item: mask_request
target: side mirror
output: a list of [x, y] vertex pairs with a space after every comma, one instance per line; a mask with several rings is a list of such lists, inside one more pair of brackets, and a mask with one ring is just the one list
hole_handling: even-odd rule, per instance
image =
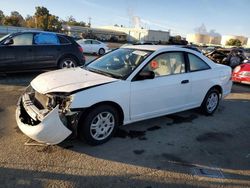
[[7, 39], [4, 43], [4, 45], [10, 45], [14, 44], [14, 43], [13, 39]]
[[152, 71], [142, 71], [142, 73], [141, 71], [137, 77], [137, 80], [154, 79], [155, 77], [155, 73]]

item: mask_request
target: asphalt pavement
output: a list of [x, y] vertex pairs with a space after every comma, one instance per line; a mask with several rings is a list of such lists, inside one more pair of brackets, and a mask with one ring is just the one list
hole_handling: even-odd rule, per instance
[[250, 86], [238, 84], [234, 84], [232, 92], [226, 99], [222, 101], [214, 116], [202, 116], [197, 109], [140, 122], [121, 127], [116, 134], [108, 143], [98, 146], [90, 146], [76, 139], [69, 139], [58, 145], [54, 146], [38, 145], [20, 132], [15, 121], [15, 105], [20, 95], [28, 84], [38, 73], [9, 75], [0, 78], [0, 183], [0, 187], [120, 187], [141, 187], [145, 188], [156, 187], [250, 187], [250, 118], [249, 114], [250, 104]]

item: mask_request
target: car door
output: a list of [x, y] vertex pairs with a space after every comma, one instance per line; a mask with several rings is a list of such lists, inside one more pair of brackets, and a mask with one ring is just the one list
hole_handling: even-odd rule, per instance
[[26, 65], [34, 60], [34, 55], [32, 45], [33, 38], [33, 34], [31, 33], [20, 33], [9, 38], [6, 40], [10, 41], [9, 43], [0, 47], [1, 53], [0, 59], [1, 61], [1, 71], [15, 71], [26, 70], [27, 66]]
[[34, 49], [35, 59], [33, 64], [33, 68], [36, 69], [49, 68], [57, 66], [57, 59], [62, 50], [61, 47], [60, 42], [56, 34], [52, 33], [36, 33], [34, 36]]
[[101, 48], [101, 43], [95, 40], [92, 40], [92, 50], [94, 53], [98, 53], [100, 48]]
[[87, 53], [92, 53], [93, 52], [92, 47], [92, 40], [88, 40], [90, 39], [84, 41], [83, 51]]
[[193, 107], [198, 106], [201, 104], [206, 94], [210, 88], [210, 87], [214, 85], [213, 81], [214, 77], [210, 67], [206, 62], [196, 55], [189, 53], [187, 55], [189, 63], [189, 70], [190, 80], [192, 84], [192, 87], [188, 101]]
[[155, 117], [168, 113], [175, 112], [184, 109], [188, 106], [187, 101], [188, 95], [191, 89], [189, 81], [189, 76], [186, 72], [186, 66], [183, 52], [167, 52], [161, 54], [157, 56], [146, 65], [140, 72], [149, 71], [153, 71], [155, 75], [154, 79], [135, 80], [131, 82], [130, 115], [132, 121], [135, 121], [148, 118]]
[[20, 59], [18, 60], [17, 61], [18, 56], [16, 48], [10, 45], [1, 44], [0, 47], [0, 72], [2, 72], [10, 70], [14, 68], [15, 69], [21, 67], [21, 63]]

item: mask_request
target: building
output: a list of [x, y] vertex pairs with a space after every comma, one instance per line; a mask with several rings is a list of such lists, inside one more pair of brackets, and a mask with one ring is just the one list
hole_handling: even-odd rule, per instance
[[170, 32], [168, 31], [152, 30], [135, 27], [133, 28], [122, 27], [116, 26], [102, 26], [104, 27], [100, 27], [100, 29], [106, 29], [118, 32], [122, 32], [126, 34], [127, 36], [127, 41], [132, 42], [142, 41], [145, 42], [168, 42], [170, 37]]
[[221, 43], [221, 36], [217, 35], [213, 35], [205, 34], [196, 33], [194, 34], [188, 34], [187, 37], [187, 41], [190, 43], [201, 45], [205, 44], [208, 45], [220, 45]]
[[250, 47], [250, 38], [248, 38], [247, 45], [246, 45], [249, 49]]
[[31, 28], [22, 27], [8, 26], [0, 26], [0, 36], [6, 35], [6, 34], [18, 32], [22, 31], [33, 30], [37, 30], [39, 29]]
[[243, 36], [239, 36], [229, 35], [224, 35], [222, 38], [221, 45], [226, 46], [226, 43], [231, 39], [239, 39], [244, 47], [245, 44], [246, 46], [248, 41], [248, 40], [249, 39]]
[[68, 35], [71, 36], [75, 37], [88, 38], [93, 38], [105, 41], [107, 40], [124, 41], [128, 38], [127, 37], [126, 33], [118, 31], [116, 31], [108, 29], [97, 28], [93, 28], [78, 26], [73, 26], [63, 25], [62, 27], [62, 31]]

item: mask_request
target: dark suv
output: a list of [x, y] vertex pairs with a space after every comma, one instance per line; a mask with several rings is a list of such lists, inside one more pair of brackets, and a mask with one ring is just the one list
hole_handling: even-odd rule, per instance
[[26, 32], [21, 32], [10, 34], [0, 39], [0, 72], [13, 72], [37, 70], [41, 69], [62, 68], [68, 68], [77, 66], [85, 64], [85, 58], [81, 46], [76, 43], [73, 38], [62, 34], [50, 32], [36, 31], [24, 31]]

